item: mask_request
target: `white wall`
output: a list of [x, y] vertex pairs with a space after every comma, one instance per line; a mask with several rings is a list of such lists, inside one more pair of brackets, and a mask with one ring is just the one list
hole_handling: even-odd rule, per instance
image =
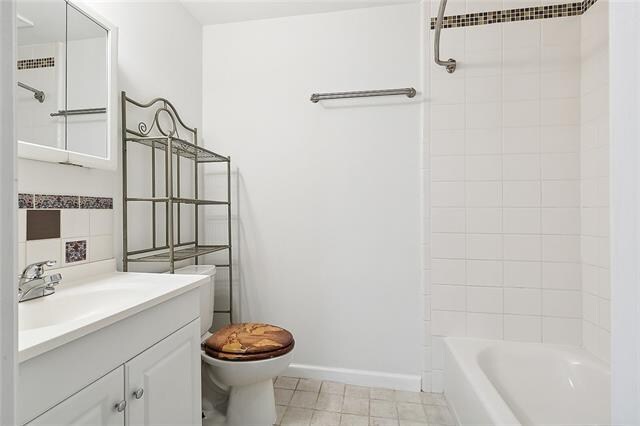
[[[383, 373], [411, 375], [408, 381], [398, 377], [386, 378], [386, 384], [419, 386], [421, 340], [420, 226], [419, 222], [421, 95], [415, 99], [395, 98], [329, 101], [313, 104], [308, 100], [311, 93], [416, 86], [420, 92], [420, 37], [424, 28], [418, 4], [209, 26], [204, 28], [204, 134], [206, 146], [231, 157], [237, 174], [238, 244], [241, 319], [271, 322], [291, 329], [297, 341], [294, 363], [326, 367], [324, 378], [337, 368], [373, 371], [378, 380]], [[208, 214], [208, 238], [215, 236], [216, 213]], [[214, 186], [218, 178], [211, 173], [205, 183]]]
[[[426, 332], [432, 334], [432, 346], [427, 348], [425, 377], [431, 372], [431, 390], [442, 391], [443, 350], [442, 335], [581, 345], [582, 308], [580, 273], [580, 65], [579, 61], [580, 20], [578, 16], [447, 29], [442, 32], [441, 55], [459, 61], [457, 72], [451, 74], [431, 63], [431, 122], [430, 126], [431, 186], [431, 240], [431, 296], [427, 303], [432, 309]], [[496, 10], [480, 2], [463, 2], [453, 1], [446, 15], [484, 10]], [[432, 16], [436, 15], [437, 2], [432, 2]]]
[[16, 187], [16, 153], [17, 155], [15, 124], [16, 57], [15, 52], [16, 35], [15, 30], [15, 1], [1, 1], [0, 6], [0, 178], [0, 279], [3, 284], [0, 290], [0, 384], [0, 424], [12, 425], [16, 423], [15, 403], [17, 358], [17, 303], [15, 267], [17, 262], [15, 249], [17, 236], [17, 222], [15, 206], [17, 202]]
[[612, 378], [612, 425], [640, 425], [640, 315], [640, 253], [638, 243], [640, 239], [638, 220], [640, 213], [638, 193], [640, 178], [638, 171], [639, 158], [638, 143], [640, 136], [640, 57], [638, 47], [640, 43], [640, 3], [615, 1], [610, 3], [610, 15], [609, 19], [611, 56], [609, 60], [611, 88], [610, 98], [611, 108], [611, 188], [612, 254], [611, 258], [612, 344], [611, 362]]
[[[94, 1], [90, 6], [119, 29], [118, 64], [119, 73], [118, 80], [119, 88], [135, 99], [145, 101], [161, 96], [171, 100], [188, 124], [201, 127], [202, 119], [202, 27], [178, 2], [104, 2]], [[20, 159], [19, 164], [18, 192], [36, 193], [105, 196], [114, 197], [115, 242], [114, 251], [117, 260], [121, 259], [120, 196], [120, 171], [110, 172]], [[129, 160], [134, 164], [141, 164], [131, 188], [146, 187], [150, 173], [143, 165], [149, 166], [148, 157], [134, 156]], [[140, 213], [130, 216], [131, 224], [149, 223], [149, 215]], [[146, 235], [134, 236], [132, 243], [140, 245]], [[153, 270], [167, 270], [166, 265], [151, 265]]]
[[583, 343], [586, 349], [608, 363], [610, 359], [611, 300], [609, 233], [610, 222], [609, 207], [609, 63], [609, 34], [608, 15], [609, 1], [599, 0], [582, 17], [581, 28], [581, 200], [581, 237], [583, 309]]

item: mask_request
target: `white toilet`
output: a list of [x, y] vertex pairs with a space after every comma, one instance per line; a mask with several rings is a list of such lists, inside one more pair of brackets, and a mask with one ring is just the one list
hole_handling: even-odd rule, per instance
[[[290, 364], [293, 354], [293, 338], [290, 347], [273, 350], [260, 350], [258, 354], [230, 354], [222, 352], [215, 357], [208, 355], [203, 349], [201, 356], [203, 361], [202, 370], [203, 425], [252, 426], [272, 426], [276, 419], [273, 379], [285, 371]], [[214, 301], [215, 265], [192, 265], [175, 270], [176, 274], [193, 274], [210, 276], [210, 283], [200, 287], [200, 303], [201, 339], [204, 344], [212, 335], [209, 331], [213, 318]], [[263, 324], [242, 324], [235, 327], [239, 328], [244, 326], [273, 327]]]

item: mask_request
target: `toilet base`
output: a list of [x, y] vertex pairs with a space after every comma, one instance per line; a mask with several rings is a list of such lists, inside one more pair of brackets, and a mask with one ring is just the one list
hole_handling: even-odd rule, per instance
[[276, 414], [274, 393], [272, 380], [268, 379], [254, 384], [242, 386], [232, 386], [230, 390], [227, 408], [226, 422], [227, 426], [272, 426], [276, 421]]

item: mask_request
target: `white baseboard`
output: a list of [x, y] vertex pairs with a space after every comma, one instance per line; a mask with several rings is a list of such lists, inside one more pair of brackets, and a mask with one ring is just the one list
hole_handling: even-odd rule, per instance
[[388, 373], [376, 371], [349, 369], [310, 365], [300, 364], [291, 364], [285, 374], [294, 377], [334, 381], [355, 385], [387, 388], [400, 390], [417, 391], [421, 391], [421, 376], [417, 374], [413, 375]]

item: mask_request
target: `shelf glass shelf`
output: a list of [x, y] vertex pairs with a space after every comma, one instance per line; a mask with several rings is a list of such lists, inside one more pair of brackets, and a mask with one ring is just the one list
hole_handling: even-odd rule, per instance
[[[230, 247], [227, 245], [202, 245], [185, 248], [174, 249], [174, 261], [176, 262], [191, 259], [200, 256], [224, 250]], [[152, 253], [133, 258], [129, 257], [128, 262], [170, 262], [170, 255], [168, 251], [160, 253]]]
[[[173, 154], [196, 161], [199, 163], [222, 162], [229, 162], [229, 158], [216, 153], [179, 138], [172, 138]], [[131, 137], [127, 136], [126, 140], [132, 142], [136, 142], [165, 152], [168, 143], [167, 137], [150, 136], [146, 137]]]
[[[228, 201], [224, 201], [208, 200], [188, 198], [178, 197], [172, 197], [171, 201], [178, 204], [184, 204], [207, 205], [227, 205], [230, 203]], [[129, 197], [125, 200], [128, 202], [145, 202], [166, 203], [170, 199], [166, 197]]]

